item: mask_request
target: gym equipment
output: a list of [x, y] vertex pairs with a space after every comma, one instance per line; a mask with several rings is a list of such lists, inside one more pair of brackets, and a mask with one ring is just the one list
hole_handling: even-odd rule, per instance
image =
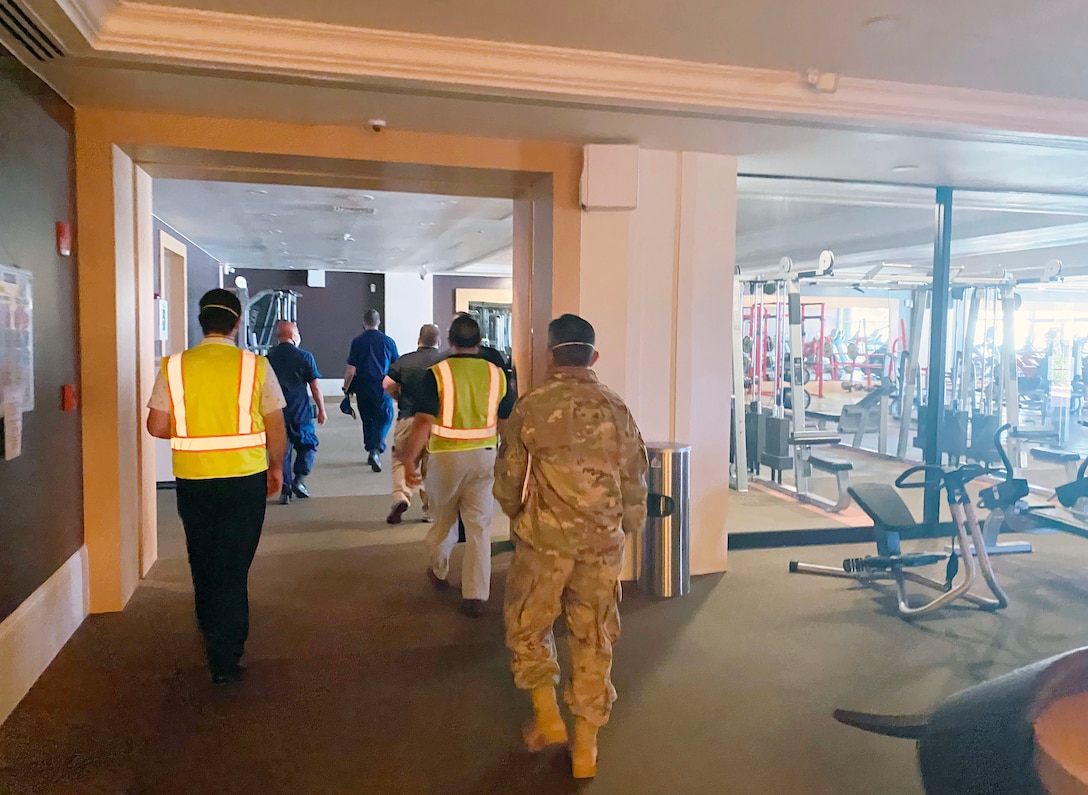
[[297, 300], [301, 295], [291, 290], [276, 289], [259, 292], [243, 304], [244, 310], [244, 339], [248, 349], [260, 355], [266, 355], [276, 344], [276, 324], [281, 321], [297, 322]]
[[[805, 410], [810, 397], [804, 389], [805, 398], [797, 406], [792, 390], [805, 383], [808, 374], [803, 351], [801, 328], [805, 319], [798, 280], [828, 274], [832, 271], [834, 256], [825, 250], [812, 270], [800, 270], [787, 256], [773, 266], [743, 270], [738, 266], [734, 299], [734, 343], [741, 348], [734, 355], [734, 394], [742, 393], [746, 383], [743, 372], [738, 373], [736, 363], [747, 347], [753, 357], [762, 357], [758, 335], [754, 344], [745, 342], [748, 338], [741, 334], [744, 313], [743, 300], [745, 286], [749, 285], [754, 294], [753, 316], [763, 318], [762, 296], [768, 292], [781, 302], [775, 318], [782, 318], [782, 306], [788, 309], [790, 343], [787, 350], [782, 344], [776, 345], [775, 384], [774, 394], [783, 396], [775, 404], [770, 415], [764, 417], [758, 393], [751, 405], [755, 416], [752, 424], [760, 438], [755, 451], [758, 457], [754, 469], [747, 440], [748, 416], [743, 423], [734, 411], [734, 445], [731, 484], [740, 491], [747, 490], [747, 474], [752, 471], [758, 478], [761, 464], [771, 468], [771, 479], [764, 484], [795, 497], [800, 501], [832, 511], [840, 511], [849, 504], [848, 475], [853, 466], [849, 462], [812, 455], [813, 446], [839, 443], [840, 439], [836, 434], [806, 428]], [[836, 500], [832, 501], [811, 492], [809, 482], [813, 468], [835, 474], [839, 493]], [[793, 469], [796, 486], [782, 484], [782, 471]], [[757, 371], [752, 378], [753, 388], [761, 383]], [[791, 384], [789, 395], [782, 387], [783, 382]]]
[[833, 717], [842, 724], [876, 734], [918, 741], [918, 765], [927, 795], [964, 795], [975, 792], [990, 795], [1088, 795], [1088, 773], [1085, 769], [1088, 727], [1082, 716], [1088, 697], [1088, 648], [1079, 648], [1029, 665], [993, 680], [963, 690], [944, 700], [931, 715], [881, 715], [838, 709]]
[[[732, 446], [730, 486], [741, 492], [747, 492], [749, 472], [758, 473], [766, 416], [762, 401], [764, 381], [773, 381], [771, 413], [777, 418], [785, 417], [786, 403], [793, 404], [792, 386], [787, 395], [783, 370], [790, 366], [781, 333], [787, 305], [792, 311], [794, 297], [787, 285], [792, 284], [795, 294], [799, 272], [788, 256], [771, 265], [743, 268], [737, 265], [734, 286], [733, 341], [733, 389], [735, 405], [745, 404], [743, 418], [737, 409], [732, 412], [734, 442]], [[797, 357], [796, 379], [792, 369], [790, 383], [803, 385], [806, 378], [802, 355]], [[801, 354], [802, 348], [799, 332], [792, 349]], [[745, 292], [751, 293], [751, 306], [745, 308]], [[801, 410], [812, 398], [805, 392]], [[769, 296], [774, 302], [773, 310], [767, 306]], [[755, 432], [754, 440], [749, 439], [749, 429]], [[770, 330], [771, 322], [776, 325], [773, 337]], [[744, 332], [748, 320], [750, 335]]]
[[[1026, 529], [1026, 522], [1016, 522], [1030, 512], [1026, 499], [1031, 490], [1027, 478], [1018, 478], [1000, 437], [1012, 427], [1006, 423], [994, 433], [993, 444], [1004, 465], [1004, 470], [988, 469], [990, 475], [1003, 474], [1003, 481], [980, 491], [978, 507], [987, 509], [989, 513], [981, 528], [987, 555], [1029, 553], [1034, 550], [1029, 542], [1002, 542], [998, 540], [1001, 532], [1013, 529]], [[954, 552], [954, 546], [947, 546], [945, 552]], [[971, 554], [977, 554], [976, 548], [970, 547]], [[1020, 524], [1018, 528], [1013, 528], [1012, 524]]]
[[838, 433], [854, 435], [850, 446], [860, 450], [865, 433], [877, 433], [879, 438], [877, 452], [884, 453], [887, 448], [887, 441], [889, 418], [889, 401], [896, 389], [892, 384], [884, 384], [871, 391], [855, 404], [843, 406], [838, 421]]
[[1064, 466], [1066, 474], [1070, 481], [1078, 480], [1078, 469], [1081, 458], [1079, 453], [1047, 447], [1032, 447], [1029, 455], [1036, 460], [1049, 463], [1059, 463]]
[[[878, 555], [844, 560], [841, 568], [790, 561], [789, 572], [844, 578], [868, 584], [883, 579], [892, 579], [896, 584], [899, 616], [908, 618], [931, 613], [961, 598], [987, 610], [1002, 609], [1008, 605], [1007, 597], [996, 580], [966, 485], [988, 472], [987, 468], [976, 464], [968, 464], [949, 471], [935, 465], [919, 465], [906, 470], [895, 480], [895, 486], [902, 489], [924, 488], [935, 479], [945, 492], [948, 506], [955, 525], [955, 538], [961, 551], [971, 549], [971, 540], [978, 555], [964, 555], [965, 574], [958, 586], [954, 581], [958, 572], [960, 556], [954, 551], [947, 555], [935, 553], [903, 553], [900, 546], [903, 535], [918, 528], [912, 514], [895, 489], [883, 483], [863, 483], [848, 488], [854, 500], [873, 521]], [[918, 607], [911, 607], [906, 590], [907, 581], [938, 591], [940, 595]], [[945, 580], [941, 582], [909, 570], [916, 567], [935, 564], [947, 559]], [[994, 598], [970, 593], [980, 573]], [[909, 480], [918, 473], [927, 475], [921, 482]]]

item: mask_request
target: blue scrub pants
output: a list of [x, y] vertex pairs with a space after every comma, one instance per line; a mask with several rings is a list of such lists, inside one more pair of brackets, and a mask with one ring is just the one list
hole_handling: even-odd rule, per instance
[[394, 417], [393, 401], [383, 392], [379, 395], [357, 393], [357, 401], [363, 428], [364, 448], [368, 454], [372, 452], [384, 453], [386, 449], [385, 440], [392, 425]]

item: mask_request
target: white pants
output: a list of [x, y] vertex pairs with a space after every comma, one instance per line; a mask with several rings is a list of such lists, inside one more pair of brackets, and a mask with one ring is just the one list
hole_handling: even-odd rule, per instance
[[462, 595], [464, 599], [485, 600], [489, 599], [491, 563], [491, 529], [494, 507], [493, 488], [496, 451], [491, 449], [437, 453], [430, 456], [426, 478], [426, 489], [435, 521], [427, 537], [433, 573], [442, 581], [448, 577], [450, 556], [458, 540], [457, 522], [459, 514], [465, 526], [466, 546], [462, 575]]

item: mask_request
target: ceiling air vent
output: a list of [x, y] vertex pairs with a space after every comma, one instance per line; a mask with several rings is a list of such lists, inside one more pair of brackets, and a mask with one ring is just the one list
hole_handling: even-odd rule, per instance
[[0, 0], [0, 27], [29, 54], [38, 61], [46, 61], [55, 59], [65, 54], [49, 33], [44, 30], [15, 0]]
[[[336, 213], [342, 213], [362, 215], [373, 215], [375, 212], [375, 208], [371, 207], [353, 207], [337, 205], [332, 207], [332, 211]], [[0, 0], [0, 2], [6, 2], [6, 0]]]

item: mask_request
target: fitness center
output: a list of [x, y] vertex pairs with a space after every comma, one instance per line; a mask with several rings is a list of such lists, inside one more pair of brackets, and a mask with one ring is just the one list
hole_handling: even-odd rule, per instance
[[1030, 552], [1030, 540], [997, 538], [1042, 528], [1088, 532], [1088, 486], [1082, 466], [1088, 447], [1085, 367], [1088, 320], [1082, 308], [1088, 293], [1088, 202], [1086, 198], [740, 177], [738, 193], [737, 269], [732, 336], [734, 367], [731, 531], [742, 546], [798, 544], [782, 532], [841, 541], [851, 533], [813, 533], [872, 525], [878, 505], [857, 497], [873, 483], [902, 486], [883, 507], [909, 510], [917, 522], [952, 522], [947, 491], [925, 466], [972, 467], [965, 487], [980, 514], [990, 552]]

